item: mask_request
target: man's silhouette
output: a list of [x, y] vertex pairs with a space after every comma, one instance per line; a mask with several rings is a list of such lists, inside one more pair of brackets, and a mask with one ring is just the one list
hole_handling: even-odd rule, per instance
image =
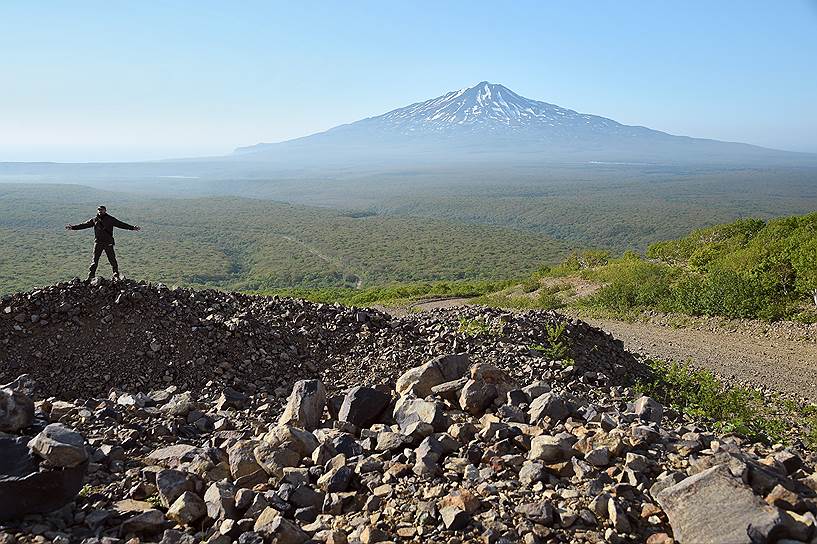
[[107, 214], [106, 206], [99, 206], [97, 209], [97, 215], [85, 222], [75, 225], [66, 225], [65, 230], [79, 230], [93, 227], [95, 236], [92, 262], [89, 267], [89, 271], [88, 280], [94, 278], [102, 252], [104, 251], [112, 267], [114, 279], [119, 279], [118, 265], [115, 254], [114, 248], [113, 227], [127, 230], [140, 231], [141, 227], [127, 224]]

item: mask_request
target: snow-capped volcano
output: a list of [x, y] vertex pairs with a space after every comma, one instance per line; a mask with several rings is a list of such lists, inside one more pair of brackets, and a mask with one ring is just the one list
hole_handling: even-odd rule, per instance
[[303, 161], [313, 164], [328, 160], [336, 164], [411, 163], [419, 160], [439, 162], [485, 160], [508, 162], [519, 160], [531, 161], [688, 163], [725, 162], [731, 163], [773, 159], [789, 154], [748, 145], [677, 136], [640, 126], [626, 125], [604, 117], [582, 113], [556, 105], [523, 97], [504, 86], [483, 81], [475, 85], [352, 123], [335, 127], [324, 132], [275, 144], [261, 144], [237, 149], [235, 154], [252, 160]]
[[473, 130], [524, 129], [534, 127], [581, 126], [624, 127], [614, 121], [601, 117], [583, 114], [555, 105], [522, 97], [500, 84], [492, 84], [484, 81], [472, 87], [451, 92], [439, 97], [398, 109], [371, 119], [407, 134], [419, 131], [444, 131], [468, 128]]

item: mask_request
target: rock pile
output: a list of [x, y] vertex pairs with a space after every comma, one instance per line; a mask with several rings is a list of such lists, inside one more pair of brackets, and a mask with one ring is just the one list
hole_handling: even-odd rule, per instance
[[[808, 453], [750, 442], [735, 435], [718, 435], [668, 410], [649, 397], [637, 397], [628, 385], [642, 368], [607, 336], [577, 321], [566, 326], [562, 340], [552, 336], [557, 315], [540, 312], [514, 316], [485, 308], [394, 318], [373, 311], [211, 292], [197, 293], [128, 282], [112, 285], [68, 284], [3, 300], [0, 339], [5, 349], [2, 374], [19, 379], [0, 389], [0, 459], [23, 449], [39, 473], [59, 474], [82, 466], [83, 486], [77, 497], [52, 513], [14, 513], [0, 523], [0, 542], [211, 544], [428, 542], [537, 543], [575, 542], [728, 543], [817, 541], [817, 476]], [[69, 346], [91, 346], [89, 339], [106, 339], [117, 357], [105, 368], [87, 368], [91, 376], [110, 371], [109, 380], [82, 379], [81, 371], [86, 350], [71, 356]], [[29, 378], [10, 375], [22, 368], [45, 376], [48, 368], [58, 377], [36, 387]], [[568, 342], [573, 360], [555, 360], [556, 343]], [[57, 301], [65, 299], [76, 309], [61, 313]], [[79, 395], [58, 394], [61, 380]], [[462, 324], [480, 320], [480, 333]], [[22, 319], [39, 307], [38, 320]], [[14, 470], [0, 460], [0, 473]], [[113, 332], [123, 335], [121, 351]], [[162, 364], [172, 369], [168, 383]]]
[[[75, 501], [53, 513], [0, 522], [0, 542], [182, 543], [429, 542], [539, 543], [558, 542], [771, 542], [810, 542], [815, 535], [817, 476], [797, 452], [748, 443], [735, 436], [716, 436], [667, 412], [647, 396], [632, 400], [631, 391], [596, 373], [582, 373], [557, 361], [549, 361], [550, 379], [521, 384], [503, 369], [461, 353], [438, 356], [400, 375], [395, 385], [375, 382], [329, 393], [318, 379], [297, 381], [281, 410], [269, 403], [267, 397], [210, 384], [197, 394], [171, 386], [145, 393], [112, 392], [107, 398], [69, 402], [51, 399], [38, 402], [34, 418], [44, 426], [28, 447], [56, 467], [84, 463], [88, 468], [84, 488]], [[65, 426], [71, 425], [87, 437], [87, 442]]]
[[[432, 312], [396, 318], [380, 312], [295, 300], [210, 291], [179, 289], [127, 280], [112, 283], [97, 277], [89, 286], [76, 280], [0, 299], [0, 382], [11, 380], [25, 372], [36, 378], [42, 396], [79, 397], [104, 396], [113, 388], [128, 391], [144, 391], [174, 385], [182, 389], [198, 390], [210, 380], [247, 391], [285, 394], [296, 380], [319, 377], [328, 388], [350, 387], [376, 376], [387, 381], [437, 355], [460, 352], [478, 354], [480, 360], [514, 368], [519, 378], [536, 378], [541, 354], [532, 347], [550, 345], [547, 328], [565, 319], [551, 311], [515, 314], [489, 309]], [[563, 340], [571, 345], [571, 357], [581, 369], [602, 372], [619, 380], [632, 380], [640, 366], [618, 341], [582, 322], [574, 321], [564, 330]], [[462, 321], [485, 323], [486, 333], [462, 334]]]

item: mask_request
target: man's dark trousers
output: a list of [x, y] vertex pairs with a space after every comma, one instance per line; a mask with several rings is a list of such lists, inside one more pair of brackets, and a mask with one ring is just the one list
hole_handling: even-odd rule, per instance
[[89, 272], [91, 276], [95, 275], [101, 255], [103, 251], [106, 253], [107, 258], [111, 265], [114, 274], [118, 273], [118, 264], [116, 258], [113, 244], [107, 244], [95, 243], [93, 251], [93, 259], [89, 267]]

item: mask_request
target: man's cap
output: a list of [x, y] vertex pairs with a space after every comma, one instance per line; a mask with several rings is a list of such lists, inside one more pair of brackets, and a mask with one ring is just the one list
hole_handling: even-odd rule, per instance
[[97, 208], [97, 210], [105, 210], [107, 209], [106, 206], [103, 205], [99, 205]]

